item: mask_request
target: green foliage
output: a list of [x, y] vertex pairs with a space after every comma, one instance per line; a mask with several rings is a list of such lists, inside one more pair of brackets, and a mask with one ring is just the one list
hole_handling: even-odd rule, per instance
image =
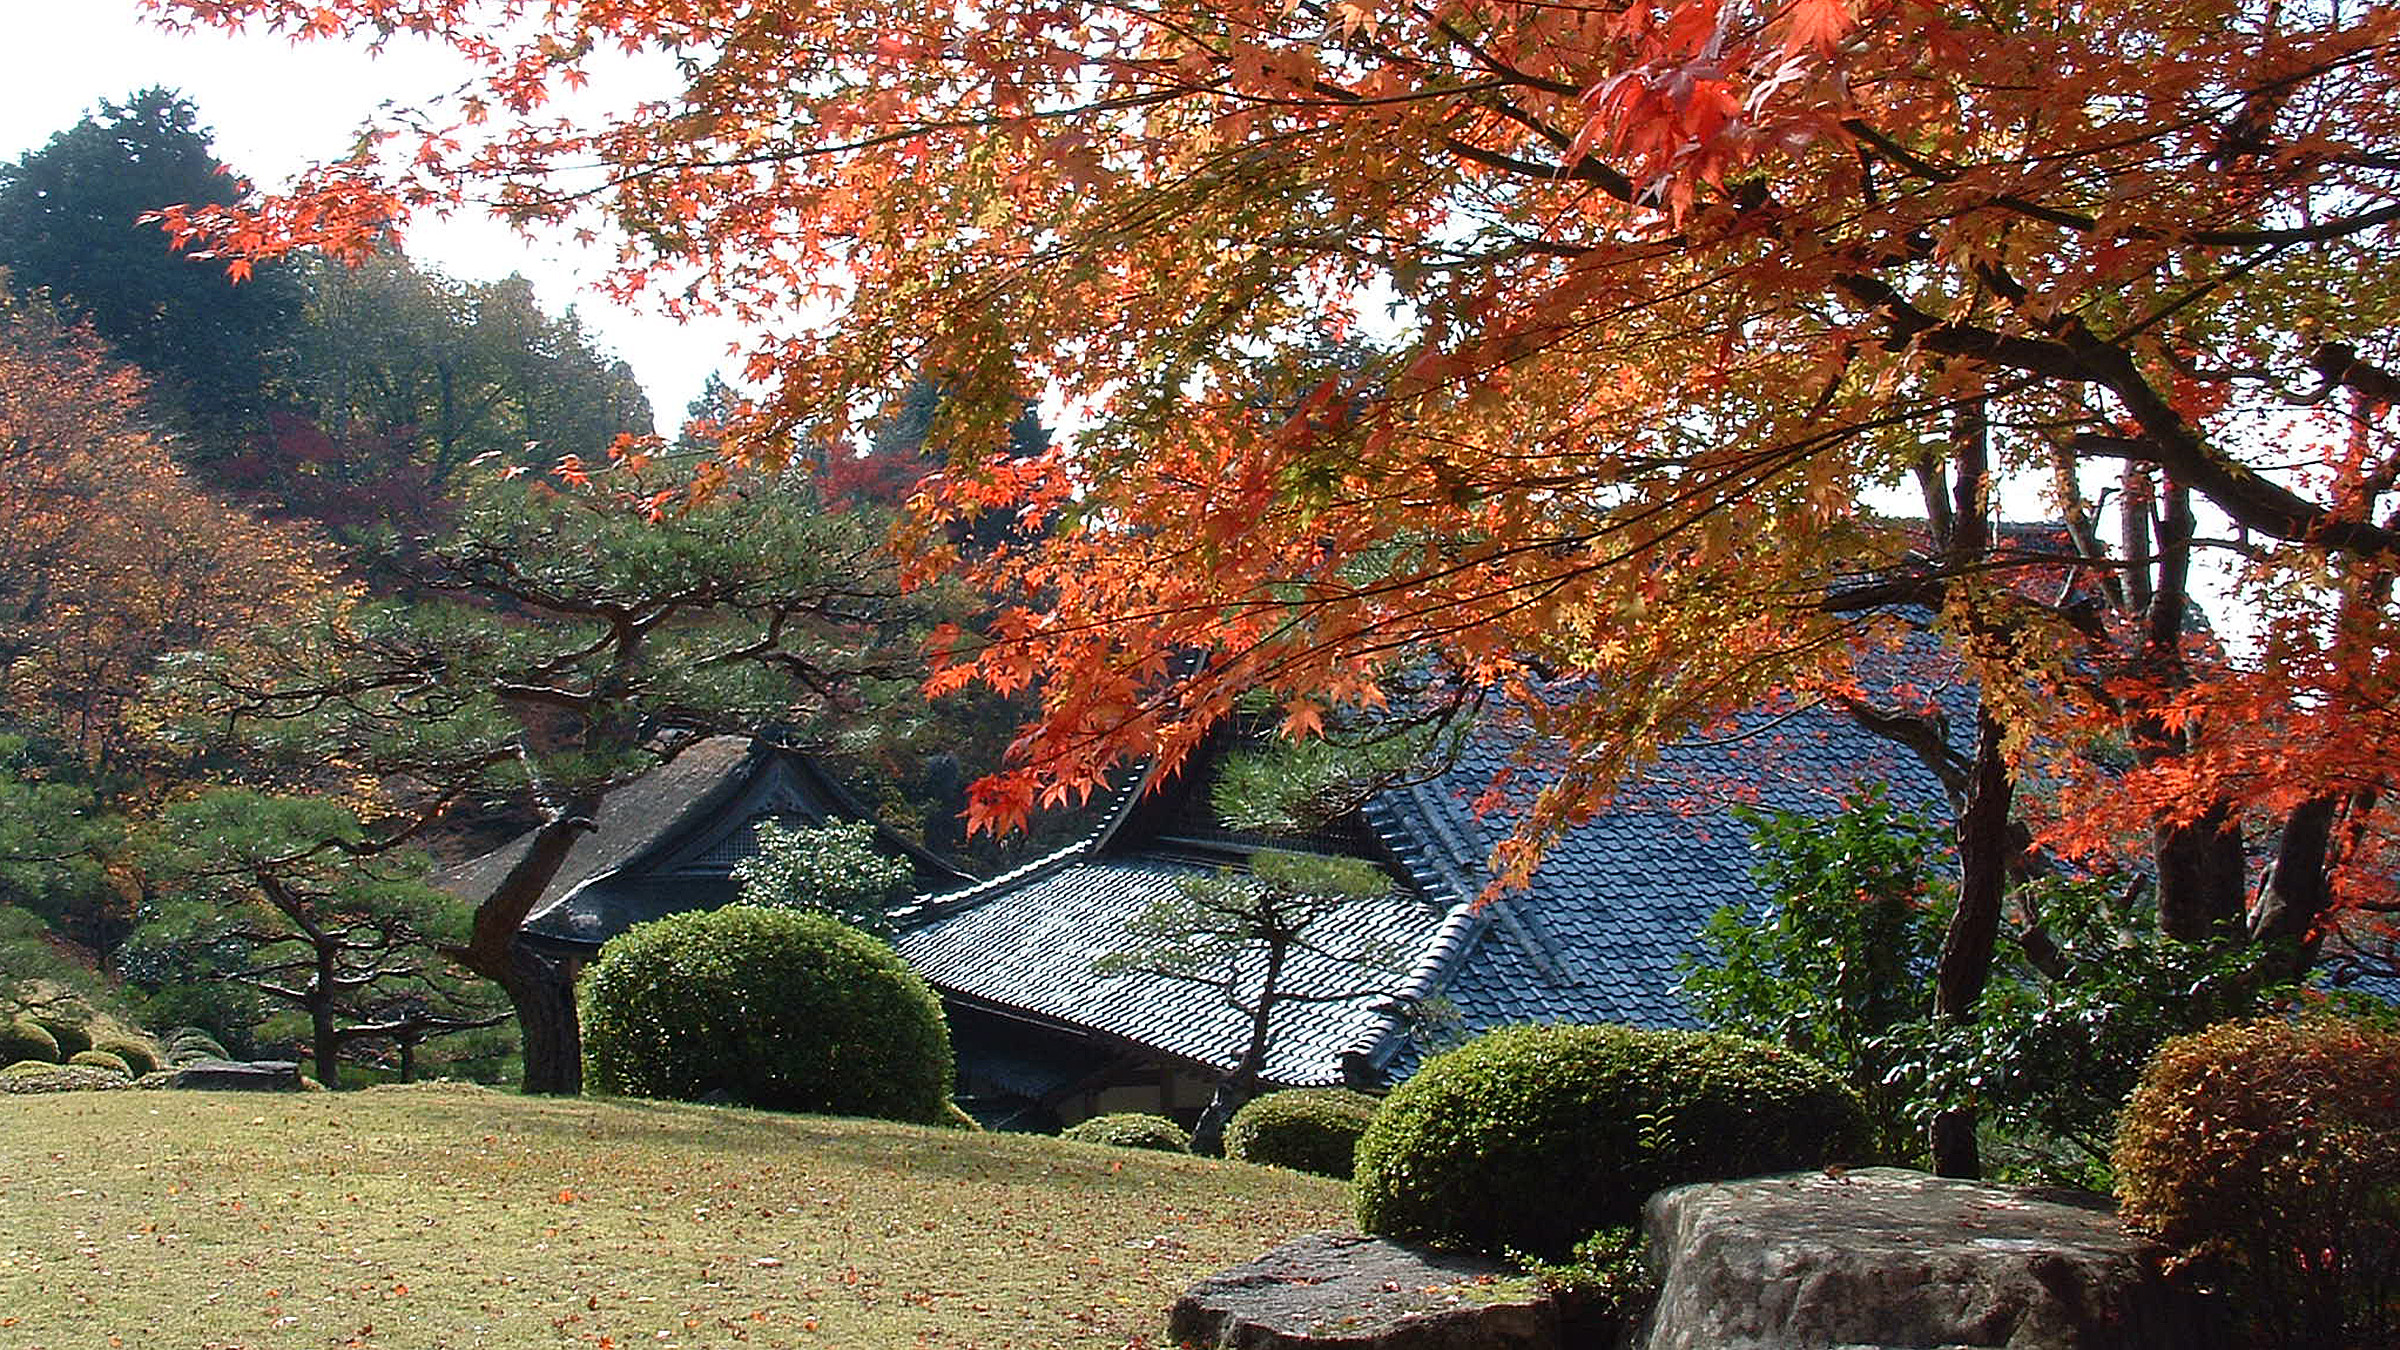
[[1969, 1024], [1944, 1026], [1929, 1020], [1897, 1029], [1890, 1039], [1893, 1076], [1912, 1085], [1912, 1107], [1923, 1116], [1953, 1104], [1973, 1106], [2000, 1131], [1993, 1154], [1997, 1171], [2007, 1179], [2108, 1189], [2107, 1161], [2117, 1118], [2154, 1051], [2167, 1039], [2226, 1019], [2251, 1016], [2288, 1003], [2296, 991], [2262, 980], [2261, 970], [2289, 969], [2289, 960], [2251, 943], [2182, 942], [2157, 932], [2151, 906], [2120, 904], [2124, 888], [2106, 879], [2043, 882], [2018, 888], [2015, 901], [2037, 915], [2059, 949], [2062, 964], [2055, 979], [2018, 964], [1993, 980]]
[[160, 1066], [157, 1047], [124, 1037], [103, 1036], [95, 1042], [92, 1051], [112, 1056], [124, 1064], [128, 1073], [135, 1077], [142, 1077], [159, 1070]]
[[149, 371], [191, 415], [209, 442], [223, 448], [252, 426], [263, 405], [268, 355], [286, 338], [296, 314], [298, 295], [287, 269], [263, 264], [248, 282], [236, 286], [221, 261], [172, 252], [165, 234], [139, 217], [168, 203], [231, 204], [243, 195], [240, 179], [221, 170], [192, 102], [171, 91], [154, 87], [113, 102], [14, 163], [0, 165], [0, 263], [20, 289], [47, 288], [69, 309], [83, 316], [129, 360]]
[[8, 1062], [0, 1066], [0, 1074], [16, 1077], [46, 1076], [59, 1071], [63, 1067], [55, 1062], [35, 1059], [22, 1059]]
[[353, 266], [325, 259], [306, 259], [299, 274], [306, 297], [278, 389], [327, 432], [351, 441], [362, 428], [396, 435], [417, 469], [438, 486], [481, 455], [545, 470], [565, 455], [598, 464], [618, 434], [646, 435], [654, 431], [652, 411], [629, 367], [598, 349], [572, 310], [556, 318], [544, 313], [530, 284], [520, 275], [489, 283], [458, 282], [418, 267], [397, 253], [382, 253]]
[[1828, 817], [1738, 809], [1758, 858], [1752, 874], [1770, 903], [1763, 920], [1732, 906], [1719, 910], [1699, 935], [1699, 949], [1686, 959], [1681, 991], [1709, 1027], [1778, 1042], [1827, 1065], [1859, 1092], [1876, 1127], [1879, 1153], [1895, 1159], [1912, 1156], [1918, 1131], [1905, 1083], [1891, 1081], [1898, 1053], [1886, 1040], [1896, 1029], [1931, 1015], [1931, 974], [1947, 922], [1948, 885], [1937, 869], [1950, 850], [1947, 831], [1926, 812], [1898, 808], [1878, 785], [1846, 801], [1841, 811]]
[[[72, 964], [40, 950], [42, 929], [59, 930], [88, 941], [105, 926], [98, 917], [112, 901], [101, 860], [115, 849], [122, 825], [103, 810], [75, 766], [40, 753], [28, 738], [0, 731], [0, 913], [15, 911], [40, 920], [39, 926], [18, 919], [0, 923], [0, 1007], [7, 1006], [13, 981], [41, 978], [50, 983], [85, 984], [69, 970]], [[5, 602], [0, 603], [0, 621], [13, 617]]]
[[1231, 830], [1267, 835], [1304, 833], [1320, 828], [1363, 805], [1377, 791], [1399, 776], [1422, 765], [1426, 747], [1420, 735], [1388, 735], [1359, 741], [1318, 737], [1301, 740], [1275, 737], [1258, 746], [1229, 753], [1218, 760], [1208, 799], [1219, 820]]
[[609, 942], [581, 983], [586, 1074], [596, 1091], [692, 1100], [720, 1091], [745, 1104], [769, 1109], [866, 1116], [938, 1124], [947, 1120], [953, 1067], [946, 1026], [933, 991], [884, 944], [823, 914], [732, 906], [638, 925]]
[[[1227, 870], [1186, 879], [1172, 895], [1158, 899], [1127, 925], [1126, 946], [1095, 961], [1095, 969], [1102, 974], [1143, 972], [1219, 985], [1233, 995], [1239, 987], [1245, 958], [1271, 946], [1305, 946], [1361, 967], [1363, 973], [1384, 973], [1392, 963], [1389, 955], [1343, 944], [1336, 917], [1348, 906], [1386, 894], [1391, 889], [1388, 876], [1364, 860], [1261, 849], [1252, 855], [1246, 871]], [[1242, 1005], [1254, 1008], [1255, 997]]]
[[731, 875], [740, 885], [743, 904], [817, 912], [888, 939], [891, 934], [890, 910], [911, 898], [915, 871], [909, 862], [876, 851], [874, 826], [864, 821], [830, 821], [813, 828], [789, 829], [767, 820], [758, 826], [759, 853], [738, 863]]
[[1355, 1187], [1361, 1228], [1378, 1235], [1494, 1254], [1515, 1250], [1543, 1259], [1561, 1258], [1598, 1229], [1634, 1223], [1647, 1196], [1670, 1185], [1805, 1168], [1859, 1157], [1869, 1145], [1868, 1123], [1858, 1097], [1823, 1066], [1784, 1047], [1725, 1034], [1643, 1030], [1617, 1026], [1508, 1027], [1430, 1061], [1390, 1096], [1358, 1145]]
[[1182, 1127], [1166, 1117], [1144, 1113], [1117, 1113], [1090, 1118], [1062, 1131], [1060, 1137], [1072, 1141], [1125, 1148], [1180, 1153], [1191, 1152], [1191, 1136]]
[[464, 904], [426, 881], [430, 860], [411, 851], [358, 849], [368, 834], [352, 808], [328, 799], [224, 790], [173, 804], [141, 835], [140, 848], [156, 899], [146, 907], [123, 964], [129, 973], [156, 979], [162, 971], [190, 978], [212, 975], [302, 1017], [292, 1034], [307, 1036], [329, 1082], [353, 1029], [382, 1024], [394, 1008], [406, 1004], [463, 1018], [481, 1011], [480, 988], [467, 985], [435, 948], [466, 940], [469, 919]]
[[1618, 1344], [1620, 1332], [1645, 1317], [1658, 1292], [1658, 1281], [1646, 1263], [1641, 1229], [1630, 1226], [1612, 1226], [1580, 1241], [1562, 1262], [1519, 1256], [1519, 1262], [1557, 1300], [1572, 1343], [1596, 1345]]
[[215, 1037], [198, 1027], [183, 1027], [169, 1033], [164, 1044], [168, 1063], [179, 1066], [201, 1059], [223, 1059], [230, 1058], [224, 1045]]
[[2159, 1048], [2124, 1113], [2113, 1154], [2124, 1218], [2172, 1247], [2184, 1276], [2226, 1295], [2221, 1304], [2260, 1345], [2315, 1350], [2400, 1343], [2400, 1033], [2328, 1018], [2235, 1021], [2169, 1040]]
[[1745, 813], [1759, 858], [1754, 873], [1771, 906], [1761, 921], [1728, 907], [1699, 934], [1702, 951], [1687, 963], [1681, 989], [1708, 1026], [1783, 1043], [1836, 1069], [1867, 1102], [1882, 1157], [1906, 1162], [1919, 1154], [1922, 1124], [1952, 1106], [1972, 1108], [1987, 1123], [1991, 1170], [2003, 1179], [2106, 1189], [2108, 1141], [2118, 1112], [2152, 1050], [2168, 1036], [2273, 1006], [2291, 992], [2261, 985], [2274, 954], [2245, 943], [2183, 943], [2157, 933], [2154, 913], [2115, 878], [2045, 878], [2016, 887], [2009, 900], [2019, 914], [2037, 918], [2059, 957], [2047, 975], [2005, 942], [1972, 1020], [1945, 1023], [1932, 1017], [1932, 977], [1950, 907], [1949, 832], [1924, 813], [1899, 809], [1876, 787], [1823, 819], [1786, 813]]
[[[213, 746], [231, 718], [245, 747], [312, 774], [330, 759], [403, 771], [429, 788], [469, 800], [505, 802], [606, 791], [655, 765], [648, 733], [773, 725], [816, 727], [834, 690], [863, 701], [921, 699], [912, 681], [881, 678], [889, 643], [914, 642], [913, 601], [901, 599], [877, 537], [859, 520], [821, 515], [803, 495], [761, 484], [653, 519], [637, 507], [650, 491], [679, 489], [681, 479], [614, 473], [606, 491], [562, 492], [542, 483], [477, 479], [466, 489], [455, 527], [403, 562], [425, 592], [472, 598], [373, 603], [260, 638], [272, 677], [205, 653], [184, 658], [158, 682], [177, 734]], [[327, 697], [324, 691], [362, 686], [413, 690], [409, 717], [367, 700]], [[547, 710], [574, 709], [583, 734], [557, 735]]]
[[1379, 1098], [1343, 1089], [1295, 1089], [1265, 1094], [1246, 1103], [1234, 1115], [1225, 1134], [1225, 1155], [1233, 1160], [1283, 1167], [1348, 1181], [1352, 1174], [1357, 1142], [1381, 1107]]
[[60, 1045], [47, 1030], [32, 1021], [20, 1019], [0, 1025], [0, 1065], [29, 1061], [51, 1064], [61, 1062]]
[[137, 1076], [127, 1060], [109, 1052], [87, 1049], [73, 1054], [66, 1059], [67, 1064], [105, 1069], [129, 1077]]

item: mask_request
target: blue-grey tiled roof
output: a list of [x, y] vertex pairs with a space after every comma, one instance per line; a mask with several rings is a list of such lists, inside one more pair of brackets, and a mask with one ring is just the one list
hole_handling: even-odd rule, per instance
[[[1542, 781], [1542, 755], [1519, 756], [1530, 741], [1497, 718], [1476, 729], [1440, 776], [1382, 794], [1363, 814], [1405, 890], [1351, 921], [1362, 939], [1403, 953], [1386, 1000], [1287, 1008], [1279, 1017], [1269, 1078], [1289, 1085], [1342, 1082], [1345, 1057], [1372, 1080], [1396, 1081], [1445, 1038], [1516, 1022], [1620, 1022], [1654, 1026], [1690, 1026], [1693, 1017], [1676, 990], [1680, 963], [1709, 917], [1724, 904], [1757, 905], [1747, 831], [1729, 812], [1736, 801], [1802, 811], [1830, 811], [1861, 780], [1886, 780], [1902, 802], [1940, 804], [1940, 786], [1913, 757], [1830, 706], [1740, 718], [1729, 731], [1676, 744], [1608, 809], [1557, 840], [1528, 887], [1486, 899], [1491, 849], [1516, 823], [1508, 803], [1480, 813], [1474, 808], [1503, 766]], [[1129, 921], [1199, 866], [1127, 826], [1134, 803], [1129, 797], [1112, 821], [1088, 841], [968, 890], [929, 901], [897, 944], [901, 953], [943, 992], [1117, 1039], [1200, 1064], [1229, 1067], [1247, 1030], [1246, 1018], [1203, 990], [1155, 977], [1095, 975], [1093, 960], [1118, 945]]]
[[[1126, 926], [1157, 899], [1169, 897], [1184, 880], [1209, 870], [1202, 864], [1139, 851], [1129, 854], [1097, 854], [1036, 870], [1014, 885], [976, 887], [974, 903], [945, 906], [897, 939], [897, 951], [939, 990], [1025, 1015], [1102, 1034], [1219, 1071], [1231, 1068], [1247, 1037], [1250, 1019], [1211, 988], [1148, 973], [1104, 976], [1094, 970], [1096, 959], [1125, 945]], [[1374, 1041], [1386, 1021], [1375, 1007], [1382, 991], [1397, 987], [1441, 913], [1397, 889], [1380, 899], [1352, 903], [1332, 926], [1341, 933], [1340, 960], [1295, 952], [1282, 987], [1295, 994], [1329, 995], [1373, 988], [1378, 996], [1279, 1007], [1264, 1078], [1291, 1087], [1342, 1083], [1342, 1055]]]
[[[1453, 765], [1431, 782], [1385, 794], [1369, 808], [1368, 820], [1423, 886], [1454, 904], [1446, 923], [1432, 935], [1407, 990], [1427, 1013], [1420, 1033], [1395, 1016], [1371, 1056], [1386, 1078], [1406, 1077], [1428, 1046], [1447, 1036], [1521, 1022], [1616, 1022], [1665, 1027], [1693, 1025], [1677, 989], [1680, 964], [1709, 917], [1723, 905], [1757, 905], [1747, 830], [1730, 812], [1737, 801], [1810, 813], [1831, 811], [1844, 793], [1866, 779], [1887, 781], [1895, 799], [1945, 809], [1939, 784], [1913, 757], [1830, 707], [1740, 718], [1730, 730], [1672, 745], [1641, 778], [1621, 789], [1612, 805], [1556, 840], [1527, 886], [1475, 904], [1490, 879], [1489, 846], [1512, 829], [1516, 814], [1505, 800], [1479, 816], [1474, 804], [1529, 741], [1497, 724], [1476, 730]], [[1540, 755], [1525, 766], [1539, 779]]]

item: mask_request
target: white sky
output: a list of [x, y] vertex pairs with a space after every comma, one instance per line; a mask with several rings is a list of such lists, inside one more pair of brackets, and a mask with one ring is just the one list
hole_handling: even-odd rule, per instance
[[[0, 0], [0, 31], [8, 34], [8, 58], [0, 67], [0, 159], [15, 160], [110, 100], [156, 84], [179, 90], [196, 103], [219, 159], [264, 187], [277, 185], [308, 163], [342, 154], [357, 128], [383, 101], [413, 102], [455, 87], [465, 70], [441, 48], [399, 39], [379, 58], [360, 47], [320, 42], [297, 45], [268, 36], [171, 35], [141, 21], [136, 0]], [[572, 303], [599, 344], [630, 361], [647, 390], [661, 431], [672, 436], [684, 409], [712, 370], [737, 368], [726, 348], [746, 335], [732, 324], [680, 324], [655, 314], [627, 310], [586, 289], [608, 260], [608, 252], [577, 248], [571, 240], [530, 241], [489, 220], [420, 221], [408, 232], [406, 251], [420, 264], [462, 280], [491, 281], [517, 271], [532, 280], [546, 308], [555, 313]], [[636, 85], [629, 75], [620, 82], [619, 95]]]

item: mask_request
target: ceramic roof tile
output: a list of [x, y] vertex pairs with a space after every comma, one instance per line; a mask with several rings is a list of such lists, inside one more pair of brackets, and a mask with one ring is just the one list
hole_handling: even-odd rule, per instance
[[[1154, 901], [1171, 896], [1184, 880], [1209, 870], [1196, 864], [1139, 853], [1132, 856], [1090, 858], [1038, 874], [1025, 884], [998, 892], [971, 907], [950, 911], [900, 936], [896, 949], [939, 990], [1139, 1043], [1167, 1054], [1220, 1070], [1229, 1069], [1248, 1033], [1248, 1019], [1210, 987], [1142, 973], [1105, 976], [1094, 971], [1095, 960], [1121, 946], [1128, 925]], [[1342, 1053], [1368, 1041], [1381, 1021], [1369, 998], [1339, 1002], [1285, 1005], [1277, 1012], [1266, 1078], [1287, 1085], [1328, 1085], [1342, 1082]], [[1411, 896], [1397, 893], [1352, 905], [1342, 926], [1350, 955], [1387, 950], [1413, 955], [1442, 916]], [[1285, 988], [1299, 994], [1333, 994], [1361, 986], [1360, 967], [1307, 953], [1293, 954]], [[1387, 974], [1364, 982], [1396, 988], [1406, 968], [1388, 963]]]
[[[1440, 1036], [1523, 1022], [1621, 1022], [1660, 1028], [1695, 1024], [1677, 989], [1681, 965], [1706, 921], [1722, 906], [1757, 904], [1747, 830], [1730, 812], [1736, 801], [1814, 813], [1829, 811], [1862, 779], [1888, 781], [1895, 799], [1944, 809], [1938, 782], [1914, 759], [1832, 709], [1742, 719], [1732, 733], [1671, 745], [1646, 779], [1623, 790], [1613, 806], [1566, 832], [1547, 853], [1528, 886], [1477, 912], [1456, 886], [1449, 944], [1429, 942], [1407, 991], [1428, 1008], [1433, 1035], [1414, 1034], [1395, 1017], [1374, 1054], [1391, 1078], [1405, 1077]], [[1473, 736], [1457, 764], [1404, 803], [1379, 802], [1368, 817], [1413, 870], [1434, 871], [1413, 862], [1434, 837], [1502, 836], [1514, 823], [1506, 806], [1478, 818], [1471, 805], [1524, 741], [1495, 730]], [[1491, 876], [1486, 860], [1452, 856], [1445, 863], [1479, 889]], [[1488, 916], [1469, 929], [1467, 914]]]

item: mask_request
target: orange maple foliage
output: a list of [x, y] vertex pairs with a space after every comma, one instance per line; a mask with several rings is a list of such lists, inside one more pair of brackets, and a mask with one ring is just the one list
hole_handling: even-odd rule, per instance
[[157, 658], [168, 652], [232, 646], [262, 626], [294, 617], [324, 594], [325, 562], [305, 542], [203, 492], [176, 464], [150, 426], [142, 375], [115, 360], [88, 330], [63, 325], [54, 312], [0, 295], [0, 521], [0, 703], [19, 726], [56, 738], [96, 769], [123, 773], [140, 769], [147, 736], [136, 712]]
[[[1777, 687], [1842, 685], [1855, 650], [1889, 640], [1897, 612], [1828, 602], [1898, 568], [1970, 651], [2022, 757], [2130, 737], [2134, 772], [2061, 823], [2065, 843], [2331, 802], [2353, 902], [2389, 894], [2391, 570], [2400, 553], [2390, 416], [2400, 215], [2400, 5], [2248, 0], [2088, 0], [1979, 8], [1924, 0], [1141, 3], [621, 0], [543, 7], [476, 0], [152, 0], [181, 22], [440, 39], [482, 67], [474, 92], [255, 210], [169, 213], [173, 228], [230, 253], [363, 248], [410, 212], [487, 198], [518, 222], [625, 226], [624, 295], [675, 279], [668, 303], [784, 322], [749, 365], [766, 390], [735, 446], [839, 441], [901, 368], [936, 371], [954, 396], [942, 442], [963, 448], [922, 493], [910, 546], [925, 572], [971, 566], [1023, 601], [947, 652], [934, 684], [1040, 685], [1044, 716], [1018, 741], [1019, 767], [977, 789], [977, 823], [1004, 829], [1037, 802], [1083, 792], [1130, 755], [1183, 756], [1243, 690], [1266, 689], [1302, 730], [1338, 706], [1373, 705], [1395, 668], [1504, 697], [1563, 746], [1511, 859], [1517, 868], [1665, 740]], [[2046, 481], [2103, 615], [2029, 597], [2040, 561], [1997, 547], [1920, 560], [1861, 503], [1916, 483], [1940, 511], [1994, 497], [1949, 435], [1970, 407], [2000, 483]], [[2198, 501], [2223, 514], [2268, 638], [2265, 659], [2229, 670], [2209, 656], [2186, 598]], [[678, 96], [605, 122], [563, 120], [544, 106], [614, 49], [674, 52], [689, 76]], [[1043, 391], [1084, 415], [1085, 434], [1033, 460], [1001, 458], [1005, 419]], [[948, 525], [1001, 506], [1050, 522], [1045, 542], [959, 558]], [[1393, 332], [1389, 351], [1296, 380], [1322, 337]], [[2104, 538], [2101, 493], [2140, 507]], [[1531, 698], [1528, 681], [1558, 674], [1573, 697]]]

